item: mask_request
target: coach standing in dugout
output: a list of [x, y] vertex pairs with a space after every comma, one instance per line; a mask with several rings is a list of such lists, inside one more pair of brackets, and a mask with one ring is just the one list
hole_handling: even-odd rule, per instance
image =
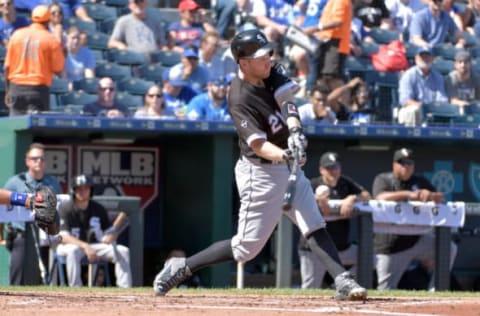
[[50, 12], [47, 6], [39, 5], [33, 9], [31, 16], [32, 24], [27, 27], [19, 29], [12, 35], [9, 42], [4, 66], [6, 86], [5, 103], [9, 110], [11, 116], [16, 115], [21, 115], [37, 111], [41, 112], [49, 110], [49, 90], [54, 74], [61, 76], [64, 68], [65, 58], [60, 42], [49, 32], [47, 28], [50, 18]]

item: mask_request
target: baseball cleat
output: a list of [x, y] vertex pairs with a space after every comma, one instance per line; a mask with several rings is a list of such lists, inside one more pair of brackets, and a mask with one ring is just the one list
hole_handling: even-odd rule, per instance
[[339, 275], [335, 278], [336, 294], [335, 298], [339, 300], [367, 300], [367, 290], [359, 285], [357, 283], [354, 279], [350, 272], [346, 271]]
[[186, 258], [180, 258], [174, 257], [167, 260], [162, 270], [157, 274], [153, 283], [153, 288], [156, 294], [160, 296], [164, 296], [170, 290], [178, 285], [192, 275], [190, 268], [186, 264]]

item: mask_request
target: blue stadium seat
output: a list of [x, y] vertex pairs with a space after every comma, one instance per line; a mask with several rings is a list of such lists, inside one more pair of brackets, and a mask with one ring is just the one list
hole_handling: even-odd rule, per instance
[[94, 77], [96, 78], [84, 78], [80, 80], [76, 81], [73, 82], [73, 87], [75, 91], [82, 91], [91, 94], [96, 94], [98, 89], [98, 86], [99, 78]]
[[169, 67], [174, 65], [180, 62], [182, 57], [180, 53], [173, 51], [157, 51], [151, 54], [151, 58], [152, 62], [158, 62], [165, 66]]
[[112, 62], [106, 62], [108, 63], [101, 64], [96, 66], [95, 73], [96, 73], [96, 77], [100, 78], [103, 77], [109, 77], [113, 79], [114, 81], [118, 81], [123, 79], [126, 78], [131, 77], [131, 71], [130, 67], [122, 65], [117, 64]]
[[446, 103], [432, 103], [430, 104], [422, 104], [422, 109], [424, 120], [424, 122], [429, 123], [444, 123], [442, 124], [449, 123], [447, 124], [453, 123], [453, 120], [462, 115], [460, 115], [458, 106], [452, 104]]
[[96, 23], [82, 20], [76, 17], [71, 17], [65, 20], [66, 29], [67, 28], [72, 26], [76, 26], [79, 30], [86, 33], [86, 34], [93, 33], [97, 31], [97, 27]]
[[362, 42], [361, 45], [362, 54], [360, 55], [363, 57], [370, 57], [370, 55], [378, 52], [379, 48], [379, 44], [372, 42]]
[[169, 24], [175, 21], [178, 21], [180, 17], [179, 10], [175, 8], [161, 7], [163, 8], [153, 9], [153, 7], [151, 11], [157, 11], [152, 13], [154, 13], [158, 14], [160, 18], [168, 24]]
[[463, 31], [463, 36], [466, 42], [466, 46], [469, 47], [476, 47], [480, 46], [480, 41], [478, 38], [467, 31]]
[[406, 56], [408, 61], [412, 64], [413, 64], [416, 53], [418, 51], [418, 47], [416, 45], [406, 42], [403, 43], [406, 49]]
[[439, 44], [434, 46], [432, 49], [433, 55], [438, 57], [442, 57], [443, 59], [450, 60], [454, 60], [455, 54], [462, 49], [456, 47], [450, 43], [442, 43], [444, 44]]
[[121, 65], [134, 66], [139, 66], [148, 63], [148, 60], [146, 55], [145, 54], [134, 51], [128, 50], [110, 50], [108, 54], [109, 56], [109, 60], [117, 63]]
[[106, 20], [99, 22], [99, 31], [110, 35], [113, 31], [113, 29], [115, 25], [116, 20]]
[[111, 37], [107, 34], [102, 32], [97, 31], [92, 33], [87, 33], [87, 47], [88, 47], [95, 50], [108, 50], [108, 45], [109, 37]]
[[395, 30], [391, 30], [383, 29], [376, 27], [377, 28], [372, 28], [369, 34], [374, 40], [376, 43], [381, 44], [387, 44], [394, 40], [399, 40], [400, 38], [400, 32]]
[[137, 78], [131, 77], [133, 78], [128, 78], [124, 79], [117, 83], [117, 87], [120, 91], [124, 91], [130, 93], [128, 94], [144, 96], [147, 92], [150, 87], [156, 83], [152, 81], [147, 81], [143, 79]]
[[453, 70], [454, 70], [454, 64], [453, 60], [448, 60], [441, 57], [436, 57], [433, 62], [432, 67], [432, 68], [437, 70], [438, 71], [443, 75], [448, 75], [449, 72]]
[[108, 6], [100, 3], [85, 3], [83, 4], [88, 14], [91, 18], [97, 22], [100, 22], [106, 20], [114, 20], [118, 17], [116, 9], [113, 7]]
[[116, 9], [118, 17], [125, 14], [128, 14], [129, 12], [128, 6], [129, 0], [104, 0], [103, 3], [108, 6], [110, 7], [114, 7]]
[[60, 96], [60, 106], [64, 107], [68, 105], [84, 105], [96, 102], [98, 100], [98, 96], [95, 94], [89, 94], [85, 92], [81, 91], [74, 91]]
[[148, 81], [152, 81], [158, 84], [162, 84], [162, 75], [164, 70], [170, 68], [159, 63], [150, 63], [152, 64], [147, 64], [139, 67], [138, 72], [138, 76], [143, 79]]
[[[2, 45], [0, 45], [0, 62], [3, 64], [4, 61], [6, 56], [6, 47]], [[2, 68], [1, 72], [3, 72], [3, 67], [0, 68]]]
[[346, 77], [350, 79], [357, 77], [364, 79], [367, 72], [374, 71], [370, 58], [363, 57], [358, 57], [350, 55], [346, 57], [344, 69]]
[[141, 107], [144, 103], [143, 98], [143, 96], [137, 95], [132, 95], [127, 92], [119, 92], [115, 94], [115, 102], [116, 102], [123, 105], [128, 107], [128, 109]]
[[70, 92], [69, 86], [69, 82], [67, 79], [57, 78], [59, 77], [55, 77], [52, 79], [52, 83], [49, 90], [50, 94], [50, 109], [52, 110], [56, 110], [61, 105], [60, 96], [66, 94]]

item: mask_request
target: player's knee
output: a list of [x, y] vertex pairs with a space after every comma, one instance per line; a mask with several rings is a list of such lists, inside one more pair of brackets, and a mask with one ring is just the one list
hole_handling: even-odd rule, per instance
[[235, 261], [240, 262], [247, 262], [253, 259], [254, 259], [258, 252], [243, 246], [241, 247], [236, 247], [232, 249]]

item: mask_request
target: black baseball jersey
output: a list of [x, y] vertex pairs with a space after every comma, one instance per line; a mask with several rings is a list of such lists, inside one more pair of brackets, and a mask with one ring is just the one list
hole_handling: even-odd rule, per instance
[[[426, 189], [432, 191], [436, 191], [435, 187], [425, 178], [420, 176], [414, 175], [407, 181], [402, 181], [394, 176], [392, 172], [387, 172], [379, 174], [375, 177], [372, 190], [373, 197], [376, 197], [379, 193], [387, 191], [395, 191], [408, 190], [415, 191], [421, 189]], [[417, 241], [421, 237], [418, 235], [405, 235], [383, 234], [375, 234], [374, 245], [376, 253], [386, 254], [395, 253], [411, 248]]]
[[[331, 221], [327, 222], [327, 230], [331, 236], [336, 248], [340, 251], [347, 249], [350, 245], [350, 219], [346, 219]], [[329, 199], [343, 199], [350, 195], [357, 195], [366, 190], [365, 188], [350, 178], [342, 175], [339, 179], [335, 187], [329, 187], [330, 191]], [[311, 184], [313, 191], [320, 185], [324, 185], [322, 177], [318, 177], [311, 180]], [[306, 240], [301, 240], [300, 244], [303, 249], [306, 245]]]
[[60, 210], [60, 217], [61, 219], [60, 230], [67, 231], [73, 236], [85, 242], [91, 242], [89, 234], [94, 231], [100, 229], [103, 231], [111, 226], [107, 210], [99, 203], [91, 200], [86, 210], [81, 210], [75, 207], [74, 207], [72, 203], [68, 203], [68, 206], [62, 207]]
[[253, 140], [261, 138], [265, 139], [281, 148], [287, 148], [287, 141], [289, 136], [289, 132], [284, 118], [281, 113], [280, 109], [275, 100], [273, 94], [269, 89], [255, 86], [236, 77], [232, 82], [228, 98], [229, 111], [236, 128], [239, 139], [239, 146], [242, 155], [251, 158], [258, 158], [248, 144]]

